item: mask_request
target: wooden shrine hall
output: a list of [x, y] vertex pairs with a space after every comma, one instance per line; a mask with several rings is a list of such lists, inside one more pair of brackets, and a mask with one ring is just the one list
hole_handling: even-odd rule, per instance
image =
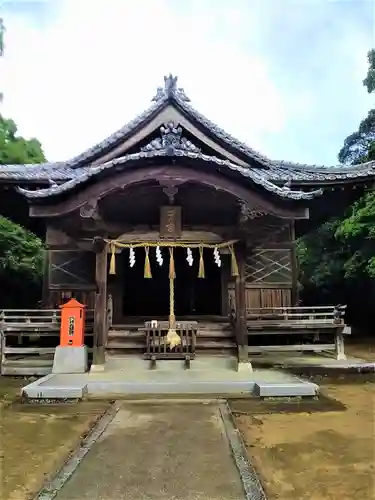
[[[343, 356], [342, 337], [344, 326], [341, 310], [333, 307], [302, 308], [299, 304], [295, 237], [327, 216], [326, 205], [342, 207], [352, 195], [354, 183], [360, 189], [374, 182], [375, 162], [353, 167], [321, 167], [271, 160], [231, 136], [193, 108], [184, 90], [177, 86], [177, 78], [169, 75], [156, 93], [149, 108], [111, 136], [69, 161], [32, 166], [0, 166], [0, 183], [11, 185], [29, 202], [29, 216], [46, 224], [47, 257], [43, 303], [46, 308], [56, 308], [73, 296], [94, 311], [94, 365], [103, 365], [107, 356], [125, 354], [145, 356], [149, 359], [183, 357], [188, 361], [201, 354], [236, 354], [240, 362], [247, 362], [249, 353], [255, 355], [265, 350], [284, 351], [297, 344], [297, 351], [314, 350], [316, 336], [333, 333], [335, 338], [317, 348], [323, 350], [333, 346], [338, 357]], [[292, 343], [278, 340], [277, 345], [261, 345], [265, 334], [279, 338], [295, 333]], [[307, 344], [300, 339], [312, 338]]]

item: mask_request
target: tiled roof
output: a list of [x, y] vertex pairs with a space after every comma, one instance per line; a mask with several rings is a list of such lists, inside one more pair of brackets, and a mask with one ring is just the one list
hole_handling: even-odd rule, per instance
[[266, 166], [272, 164], [271, 160], [252, 149], [226, 132], [197, 111], [189, 103], [190, 101], [185, 94], [183, 89], [177, 87], [177, 77], [173, 77], [171, 74], [164, 78], [164, 87], [159, 87], [150, 107], [120, 129], [93, 147], [68, 161], [67, 165], [73, 167], [79, 167], [85, 162], [94, 160], [97, 157], [124, 140], [154, 115], [162, 109], [170, 102], [175, 104], [191, 117], [210, 131], [213, 135], [222, 140], [229, 146], [237, 150], [252, 159]]
[[251, 181], [255, 184], [276, 195], [284, 199], [297, 200], [307, 200], [322, 194], [322, 190], [319, 189], [314, 191], [308, 192], [297, 190], [293, 190], [287, 185], [281, 187], [269, 180], [263, 171], [243, 167], [233, 163], [228, 160], [223, 160], [213, 156], [209, 156], [202, 153], [179, 149], [167, 150], [169, 149], [154, 149], [147, 151], [142, 151], [138, 153], [130, 154], [89, 169], [72, 179], [59, 185], [55, 185], [48, 188], [35, 190], [28, 190], [19, 188], [20, 192], [30, 199], [41, 199], [61, 194], [72, 189], [103, 172], [113, 169], [118, 169], [118, 166], [124, 166], [129, 163], [134, 166], [138, 163], [141, 168], [144, 164], [142, 160], [160, 157], [182, 157], [207, 163], [215, 164], [215, 166], [234, 172]]
[[370, 179], [375, 178], [375, 161], [347, 167], [341, 165], [332, 167], [271, 160], [233, 137], [201, 114], [192, 107], [183, 89], [177, 87], [177, 78], [170, 75], [164, 78], [164, 87], [159, 87], [150, 107], [145, 111], [123, 127], [100, 143], [68, 161], [35, 165], [6, 165], [0, 166], [0, 180], [12, 182], [44, 182], [52, 184], [80, 178], [92, 171], [95, 172], [95, 168], [86, 165], [120, 143], [142, 126], [169, 103], [174, 104], [185, 113], [199, 124], [206, 128], [211, 134], [248, 159], [248, 167], [242, 167], [243, 170], [249, 172], [245, 176], [261, 177], [263, 181], [279, 184], [288, 181], [294, 184], [315, 184]]
[[74, 177], [75, 173], [73, 169], [62, 162], [57, 163], [32, 164], [26, 165], [4, 165], [0, 166], [0, 180], [25, 182], [30, 181], [34, 182], [65, 181]]
[[273, 161], [268, 173], [269, 180], [280, 181], [290, 179], [295, 183], [302, 182], [309, 182], [314, 183], [334, 181], [339, 181], [355, 179], [375, 178], [375, 161], [370, 161], [365, 163], [352, 166], [342, 166], [344, 165], [334, 166], [310, 165], [285, 161]]
[[[371, 178], [375, 178], [375, 161], [368, 162], [363, 164], [349, 167], [337, 166], [327, 167], [311, 165], [307, 165], [282, 161], [272, 161], [271, 166], [267, 170], [263, 170], [263, 175], [270, 180], [274, 182], [284, 182], [289, 180], [293, 183], [297, 184], [301, 182], [312, 183], [329, 182]], [[33, 164], [27, 165], [6, 165], [0, 166], [0, 180], [16, 182], [60, 182], [76, 178], [85, 172], [92, 169], [88, 167], [71, 168], [64, 163], [49, 163], [40, 165]], [[248, 169], [254, 171], [259, 171], [259, 169], [249, 166]]]

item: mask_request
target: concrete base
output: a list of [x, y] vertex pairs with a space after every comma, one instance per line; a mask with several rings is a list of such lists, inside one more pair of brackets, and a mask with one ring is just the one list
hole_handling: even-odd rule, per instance
[[253, 371], [252, 365], [250, 361], [246, 361], [248, 362], [238, 362], [237, 367], [237, 372], [245, 372], [252, 373]]
[[319, 388], [317, 385], [310, 382], [305, 382], [300, 380], [299, 383], [294, 382], [280, 383], [276, 384], [272, 383], [257, 382], [254, 387], [254, 394], [261, 397], [291, 397], [289, 396], [298, 397], [307, 396], [311, 397], [319, 395]]
[[[84, 375], [64, 375], [66, 376], [50, 374], [42, 378], [33, 382], [22, 389], [22, 395], [30, 399], [58, 399], [62, 400], [71, 399], [82, 399], [87, 393], [87, 385], [85, 380], [83, 379]], [[64, 380], [60, 379], [64, 376]]]
[[348, 359], [346, 355], [342, 353], [339, 353], [336, 357], [337, 360], [340, 361], [346, 361]]
[[52, 371], [53, 374], [82, 374], [86, 372], [88, 367], [88, 354], [86, 346], [75, 347], [69, 346], [58, 346], [55, 350], [53, 366]]
[[259, 370], [251, 371], [251, 364], [245, 363], [237, 370], [237, 359], [228, 357], [218, 358], [202, 357], [194, 362], [191, 369], [184, 369], [180, 361], [172, 361], [158, 364], [156, 369], [150, 370], [148, 361], [130, 357], [116, 360], [107, 366], [105, 372], [92, 372], [81, 374], [54, 374], [43, 378], [23, 388], [23, 394], [29, 398], [41, 398], [62, 399], [82, 397], [118, 398], [141, 397], [147, 398], [154, 397], [183, 396], [190, 397], [195, 394], [204, 397], [219, 397], [231, 395], [236, 397], [273, 396], [316, 396], [318, 388], [316, 385], [284, 372], [277, 370]]
[[104, 372], [105, 370], [105, 364], [92, 364], [90, 368], [90, 372], [95, 373], [100, 372]]

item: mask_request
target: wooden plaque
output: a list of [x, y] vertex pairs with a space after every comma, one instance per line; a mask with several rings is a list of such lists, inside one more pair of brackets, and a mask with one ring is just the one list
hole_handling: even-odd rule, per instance
[[181, 213], [181, 207], [177, 206], [164, 206], [160, 208], [160, 238], [169, 239], [176, 239], [181, 237], [182, 230]]

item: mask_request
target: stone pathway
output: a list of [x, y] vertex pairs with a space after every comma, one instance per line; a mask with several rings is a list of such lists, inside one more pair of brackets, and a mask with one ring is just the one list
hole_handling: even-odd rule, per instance
[[240, 477], [230, 450], [217, 404], [185, 403], [129, 404], [124, 402], [116, 415], [99, 439], [94, 444], [70, 479], [64, 485], [55, 498], [59, 500], [160, 500], [245, 500], [245, 494]]

